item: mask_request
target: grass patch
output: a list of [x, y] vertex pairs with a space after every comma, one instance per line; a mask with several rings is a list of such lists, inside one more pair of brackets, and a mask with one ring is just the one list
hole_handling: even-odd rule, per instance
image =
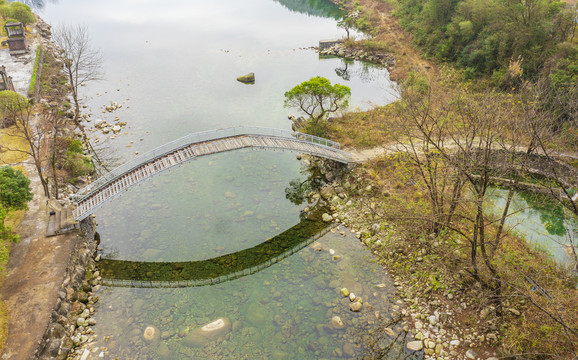
[[392, 125], [391, 119], [394, 114], [391, 110], [391, 106], [385, 106], [365, 112], [351, 112], [344, 115], [343, 117], [334, 119], [329, 123], [327, 134], [331, 139], [340, 143], [345, 147], [364, 148], [370, 148], [380, 146], [388, 143], [393, 140], [390, 129]]
[[8, 335], [8, 329], [9, 319], [8, 310], [4, 302], [0, 301], [0, 352], [2, 352]]
[[0, 165], [17, 163], [25, 161], [28, 157], [27, 150], [29, 145], [25, 139], [17, 134], [18, 130], [15, 126], [3, 129], [0, 129], [0, 141], [2, 145], [2, 149], [0, 151]]
[[39, 60], [41, 48], [42, 47], [38, 46], [36, 51], [36, 55], [35, 60], [33, 71], [29, 88], [29, 94], [33, 94], [34, 92], [36, 81], [37, 73], [39, 64]]

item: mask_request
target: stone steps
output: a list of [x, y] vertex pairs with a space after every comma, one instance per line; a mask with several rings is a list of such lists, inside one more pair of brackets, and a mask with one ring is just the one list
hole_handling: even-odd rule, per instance
[[78, 223], [74, 218], [70, 207], [69, 207], [54, 211], [54, 213], [49, 215], [49, 219], [47, 228], [46, 232], [46, 236], [49, 237], [54, 236], [78, 229], [79, 228]]

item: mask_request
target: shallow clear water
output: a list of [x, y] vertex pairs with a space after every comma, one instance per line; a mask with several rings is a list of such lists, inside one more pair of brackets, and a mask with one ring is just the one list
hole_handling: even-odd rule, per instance
[[[381, 354], [388, 358], [406, 358], [404, 347], [382, 332], [384, 326], [392, 327], [397, 336], [406, 336], [390, 319], [392, 297], [390, 281], [355, 237], [330, 232], [317, 240], [324, 251], [315, 251], [303, 234], [301, 226], [311, 227], [300, 213], [307, 204], [294, 205], [285, 195], [291, 180], [304, 181], [310, 176], [290, 152], [242, 150], [201, 158], [142, 183], [96, 212], [101, 241], [104, 277], [115, 278], [99, 291], [95, 344], [91, 344], [91, 360], [103, 352], [106, 358], [135, 359], [294, 359], [351, 358]], [[80, 88], [92, 122], [100, 118], [112, 123], [116, 117], [128, 124], [118, 136], [93, 131], [91, 140], [120, 163], [188, 133], [238, 125], [291, 128], [287, 116], [298, 111], [282, 107], [284, 92], [301, 82], [317, 75], [351, 87], [351, 108], [369, 108], [372, 103], [383, 104], [394, 100], [396, 92], [386, 69], [356, 62], [346, 63], [339, 59], [321, 59], [312, 48], [319, 40], [340, 37], [345, 33], [336, 26], [340, 13], [336, 6], [325, 0], [230, 0], [204, 1], [176, 0], [171, 2], [116, 0], [62, 0], [46, 2], [39, 12], [51, 25], [84, 23], [103, 54], [106, 79]], [[219, 318], [226, 318], [233, 326], [226, 336], [194, 348], [189, 339], [200, 327]], [[356, 313], [349, 311], [349, 299], [340, 297], [340, 288], [347, 287], [364, 300], [364, 310]], [[285, 236], [297, 244], [281, 254], [266, 246]], [[164, 336], [151, 344], [142, 337], [147, 325], [157, 327]], [[240, 84], [236, 77], [254, 71], [257, 82], [253, 85]], [[197, 286], [208, 278], [220, 283], [210, 286], [179, 287], [178, 281]], [[102, 108], [114, 101], [123, 104], [121, 109], [108, 113]], [[338, 330], [331, 325], [332, 316], [340, 316], [345, 326]], [[330, 248], [341, 258], [332, 259]], [[154, 288], [143, 288], [146, 279]]]
[[[575, 265], [574, 260], [569, 256], [571, 240], [577, 245], [578, 229], [578, 219], [570, 213], [563, 210], [562, 206], [549, 201], [543, 197], [527, 192], [516, 192], [512, 200], [509, 217], [507, 223], [513, 230], [526, 237], [528, 241], [552, 256], [561, 265], [570, 267]], [[503, 211], [508, 191], [505, 189], [493, 188], [490, 199], [496, 211]]]
[[[171, 358], [212, 359], [296, 359], [351, 358], [370, 355], [391, 345], [388, 358], [394, 359], [407, 357], [402, 345], [393, 344], [393, 339], [382, 332], [383, 327], [388, 326], [403, 337], [401, 327], [392, 322], [388, 316], [393, 301], [390, 291], [376, 286], [383, 283], [391, 285], [379, 267], [371, 261], [371, 256], [352, 235], [344, 236], [330, 231], [315, 243], [315, 247], [321, 245], [323, 251], [316, 251], [310, 246], [271, 266], [249, 276], [212, 286], [166, 289], [106, 288], [100, 295], [108, 306], [100, 306], [98, 332], [104, 336], [110, 335], [107, 342], [98, 344], [109, 348], [111, 353], [123, 359]], [[188, 337], [198, 328], [218, 318], [225, 318], [232, 323], [232, 330], [225, 340], [209, 342], [199, 347], [191, 346]], [[339, 289], [345, 287], [364, 299], [365, 309], [360, 313], [349, 312], [349, 299], [341, 297]], [[148, 343], [141, 337], [147, 325], [157, 327], [164, 337], [158, 342]], [[341, 330], [331, 326], [331, 318], [338, 315], [345, 325]], [[380, 330], [369, 340], [365, 338], [369, 329]], [[329, 249], [343, 257], [338, 261], [332, 260]], [[382, 314], [378, 320], [375, 314], [376, 310]], [[381, 342], [373, 348], [369, 344]]]

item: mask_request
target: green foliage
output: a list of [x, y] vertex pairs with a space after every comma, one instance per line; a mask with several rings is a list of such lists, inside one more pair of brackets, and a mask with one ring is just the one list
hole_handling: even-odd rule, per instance
[[16, 19], [17, 21], [22, 22], [24, 26], [31, 24], [35, 22], [35, 19], [29, 6], [23, 3], [19, 2], [11, 2], [8, 6], [2, 5], [7, 7], [6, 12], [0, 11], [0, 13], [5, 14], [12, 18]]
[[[4, 223], [6, 218], [11, 211], [27, 209], [27, 204], [33, 197], [30, 186], [30, 180], [20, 171], [8, 166], [0, 167], [0, 240], [18, 241], [18, 236], [12, 232], [12, 229]], [[6, 255], [4, 246], [0, 243], [0, 260]]]
[[519, 60], [524, 77], [531, 78], [539, 74], [546, 62], [557, 50], [557, 45], [568, 37], [573, 18], [568, 12], [569, 6], [557, 0], [500, 1], [480, 0], [399, 0], [395, 15], [399, 17], [401, 25], [414, 34], [416, 43], [424, 48], [427, 54], [439, 60], [452, 62], [465, 69], [465, 77], [470, 78], [494, 74], [492, 82], [496, 84], [505, 83], [505, 76], [512, 61]]
[[[9, 226], [5, 225], [5, 220], [8, 214], [8, 213], [7, 209], [6, 209], [1, 206], [0, 207], [0, 240], [7, 241], [15, 241], [19, 240], [17, 235], [13, 233], [12, 228]], [[7, 254], [2, 251], [0, 251], [0, 255], [4, 255], [7, 256]], [[5, 248], [4, 244], [0, 244], [0, 248]]]
[[83, 153], [84, 149], [84, 146], [81, 140], [77, 139], [73, 139], [69, 140], [68, 148], [68, 152], [77, 153]]
[[68, 147], [65, 158], [65, 166], [68, 171], [73, 177], [84, 176], [88, 175], [94, 172], [94, 166], [89, 156], [83, 154], [84, 150], [84, 146], [80, 140], [76, 139], [68, 139]]
[[0, 92], [0, 114], [6, 117], [12, 116], [19, 113], [23, 110], [27, 109], [31, 106], [29, 100], [24, 96], [13, 91], [8, 90]]
[[23, 210], [27, 208], [27, 204], [33, 197], [30, 186], [30, 180], [20, 171], [8, 166], [0, 167], [0, 206], [7, 210]]
[[408, 75], [407, 79], [403, 82], [403, 90], [406, 96], [416, 96], [420, 97], [424, 96], [429, 92], [430, 88], [429, 82], [427, 78], [422, 74], [415, 71], [411, 71]]
[[331, 85], [330, 81], [323, 77], [315, 77], [301, 83], [285, 93], [285, 107], [296, 107], [308, 115], [314, 127], [319, 121], [326, 119], [327, 115], [347, 108], [351, 94], [350, 88], [340, 84]]

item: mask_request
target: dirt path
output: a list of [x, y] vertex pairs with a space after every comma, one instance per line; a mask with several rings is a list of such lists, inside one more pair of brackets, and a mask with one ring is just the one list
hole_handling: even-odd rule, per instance
[[352, 154], [354, 161], [360, 163], [368, 161], [386, 155], [392, 155], [399, 151], [398, 147], [395, 145], [390, 145], [386, 146], [381, 146], [368, 149], [360, 149], [348, 148], [342, 149]]
[[13, 360], [19, 359], [26, 360], [33, 359], [36, 350], [49, 323], [54, 305], [58, 298], [70, 256], [74, 246], [76, 235], [72, 234], [61, 235], [49, 238], [44, 237], [49, 212], [39, 179], [35, 174], [34, 166], [27, 164], [25, 168], [31, 180], [31, 186], [35, 195], [33, 200], [29, 203], [29, 209], [17, 230], [21, 237], [21, 241], [13, 246], [8, 264], [6, 277], [0, 292], [0, 297], [5, 303], [9, 311], [9, 332], [1, 358]]
[[357, 0], [370, 15], [369, 20], [375, 31], [373, 36], [375, 40], [386, 44], [391, 51], [395, 54], [396, 60], [396, 64], [391, 71], [391, 77], [393, 80], [402, 79], [412, 70], [418, 70], [422, 73], [426, 73], [433, 74], [437, 72], [437, 68], [434, 63], [424, 58], [412, 45], [412, 38], [410, 34], [401, 28], [396, 18], [392, 17], [392, 6], [384, 1], [368, 0]]

